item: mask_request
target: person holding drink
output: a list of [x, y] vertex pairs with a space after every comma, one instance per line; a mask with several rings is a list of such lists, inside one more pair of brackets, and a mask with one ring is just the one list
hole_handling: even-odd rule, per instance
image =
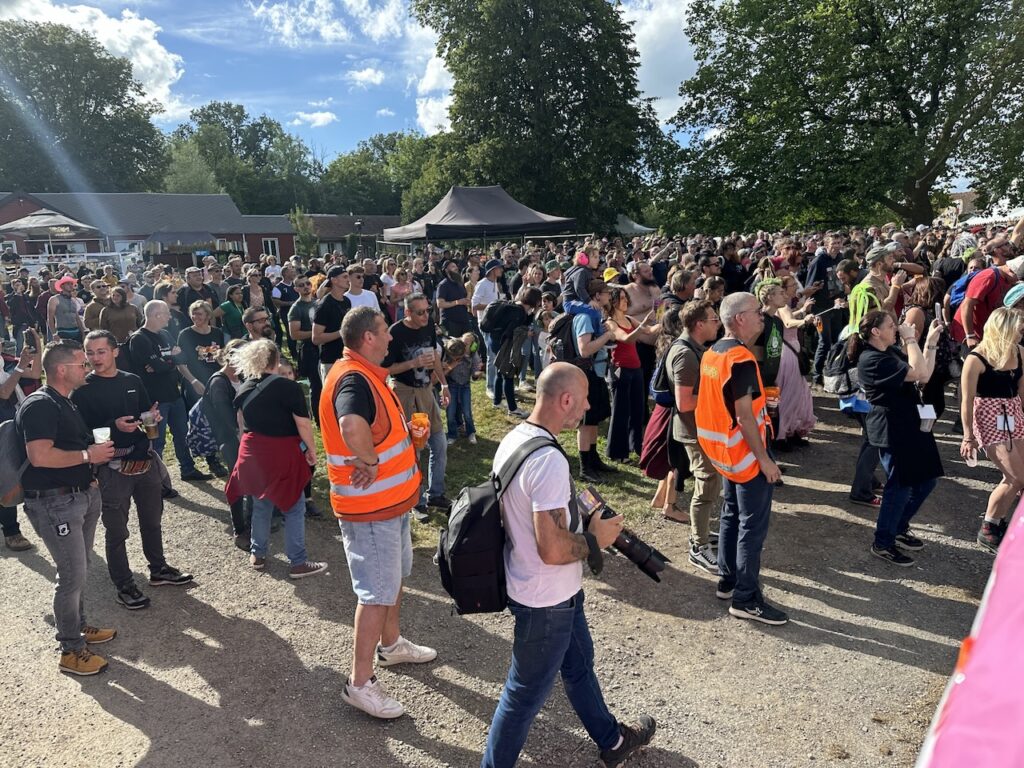
[[151, 599], [144, 595], [136, 584], [129, 563], [125, 543], [129, 535], [128, 524], [131, 501], [135, 500], [143, 552], [148, 562], [151, 586], [182, 585], [192, 582], [193, 577], [169, 565], [165, 559], [162, 538], [162, 485], [160, 469], [151, 454], [152, 440], [158, 433], [159, 405], [151, 400], [140, 377], [117, 368], [118, 345], [112, 332], [100, 330], [88, 333], [85, 340], [85, 352], [93, 371], [86, 376], [84, 384], [73, 393], [72, 400], [98, 444], [112, 438], [114, 449], [113, 460], [97, 469], [97, 473], [102, 499], [102, 519], [105, 531], [105, 551], [109, 575], [116, 589], [116, 599], [125, 609], [136, 610], [148, 607]]

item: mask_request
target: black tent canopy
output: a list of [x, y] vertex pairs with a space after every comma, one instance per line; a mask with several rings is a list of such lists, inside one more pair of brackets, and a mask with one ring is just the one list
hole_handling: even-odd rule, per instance
[[384, 230], [384, 241], [437, 240], [539, 234], [552, 234], [572, 231], [576, 224], [575, 219], [558, 217], [538, 212], [515, 200], [500, 186], [472, 187], [453, 186], [445, 196], [432, 210], [416, 221], [407, 225]]

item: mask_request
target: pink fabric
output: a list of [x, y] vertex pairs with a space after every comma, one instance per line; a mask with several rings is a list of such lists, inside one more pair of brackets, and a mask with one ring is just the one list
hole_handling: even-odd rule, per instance
[[780, 390], [779, 421], [779, 433], [776, 437], [781, 440], [795, 435], [803, 437], [808, 434], [816, 424], [816, 418], [813, 409], [813, 399], [807, 382], [800, 374], [799, 361], [796, 355], [789, 347], [799, 350], [800, 345], [797, 328], [784, 328], [784, 338], [787, 343], [782, 345], [782, 353], [776, 383]]
[[937, 713], [918, 762], [918, 768], [964, 768], [969, 765], [990, 768], [1018, 768], [1024, 764], [1024, 743], [1018, 725], [1024, 721], [1024, 656], [1020, 651], [1024, 612], [1024, 511], [1020, 504], [1000, 547], [972, 632], [968, 650], [964, 652]]

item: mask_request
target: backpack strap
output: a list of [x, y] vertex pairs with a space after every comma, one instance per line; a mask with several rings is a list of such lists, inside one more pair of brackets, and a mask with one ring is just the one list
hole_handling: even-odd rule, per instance
[[[255, 397], [265, 391], [271, 382], [282, 377], [277, 374], [271, 374], [271, 375], [259, 382], [252, 392], [249, 393], [243, 401], [239, 409], [239, 413], [242, 413], [245, 407], [250, 404]], [[244, 420], [244, 412], [243, 414], [243, 422]]]
[[[492, 481], [499, 501], [529, 456], [543, 447], [551, 447], [555, 449], [568, 459], [561, 445], [550, 437], [539, 436], [528, 439], [513, 452], [496, 473], [492, 473]], [[580, 518], [576, 496], [576, 489], [570, 472], [570, 493], [569, 510], [570, 514], [569, 531], [575, 533], [580, 524]]]

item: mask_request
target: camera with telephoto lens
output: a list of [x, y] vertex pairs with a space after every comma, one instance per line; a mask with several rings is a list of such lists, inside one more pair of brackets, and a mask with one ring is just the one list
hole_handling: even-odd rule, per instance
[[[665, 570], [666, 564], [672, 561], [656, 549], [642, 540], [628, 528], [623, 527], [612, 546], [633, 563], [647, 576], [657, 582], [661, 581], [658, 574]], [[602, 519], [614, 517], [619, 514], [609, 506], [595, 489], [588, 487], [578, 493], [577, 498], [585, 526], [589, 526], [589, 522], [593, 514], [600, 514]]]

